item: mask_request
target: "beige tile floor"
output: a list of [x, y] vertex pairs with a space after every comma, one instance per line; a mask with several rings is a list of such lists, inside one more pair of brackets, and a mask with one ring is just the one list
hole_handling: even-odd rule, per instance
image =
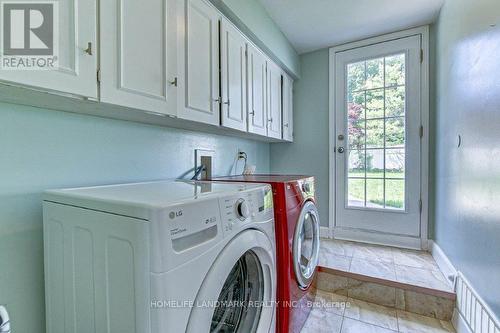
[[451, 284], [441, 272], [432, 256], [427, 252], [410, 250], [345, 241], [321, 239], [320, 266], [369, 276], [434, 289], [445, 291], [453, 291]]
[[451, 323], [390, 308], [349, 298], [319, 290], [314, 305], [314, 307], [305, 323], [301, 333], [319, 333], [323, 332], [336, 333], [392, 333], [396, 332], [407, 333], [444, 333], [455, 332]]

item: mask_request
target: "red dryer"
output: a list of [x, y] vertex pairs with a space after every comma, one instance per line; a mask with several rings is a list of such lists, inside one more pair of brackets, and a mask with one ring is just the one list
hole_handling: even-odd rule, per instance
[[265, 183], [271, 184], [273, 190], [275, 217], [275, 223], [277, 266], [277, 327], [276, 332], [281, 333], [300, 332], [312, 308], [310, 303], [314, 301], [316, 290], [313, 283], [315, 277], [319, 258], [319, 218], [315, 200], [315, 188], [314, 177], [295, 175], [244, 175], [238, 176], [221, 177], [212, 179], [218, 181]]

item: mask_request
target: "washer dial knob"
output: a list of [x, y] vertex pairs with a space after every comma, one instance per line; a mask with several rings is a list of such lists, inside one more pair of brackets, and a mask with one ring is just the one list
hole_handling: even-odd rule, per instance
[[250, 216], [250, 210], [248, 205], [244, 199], [239, 199], [236, 203], [236, 212], [237, 216], [240, 220], [244, 220]]

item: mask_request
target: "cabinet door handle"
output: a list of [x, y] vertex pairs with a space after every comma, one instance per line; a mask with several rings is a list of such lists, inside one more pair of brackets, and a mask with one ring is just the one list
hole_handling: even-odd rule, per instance
[[253, 110], [250, 112], [249, 113], [250, 115], [255, 116], [255, 111]]
[[89, 55], [90, 55], [94, 54], [92, 52], [92, 42], [88, 42], [87, 47], [87, 48], [83, 51]]
[[173, 81], [170, 81], [170, 84], [176, 87], [178, 86], [178, 79], [176, 76]]
[[273, 122], [273, 118], [270, 118], [269, 117], [268, 122], [272, 123]]
[[219, 103], [221, 103], [221, 97], [218, 97], [213, 100], [213, 101]]
[[287, 124], [286, 122], [283, 126], [288, 128], [289, 126], [288, 122]]
[[224, 104], [229, 106], [230, 105], [230, 101], [228, 99], [227, 101], [222, 104]]

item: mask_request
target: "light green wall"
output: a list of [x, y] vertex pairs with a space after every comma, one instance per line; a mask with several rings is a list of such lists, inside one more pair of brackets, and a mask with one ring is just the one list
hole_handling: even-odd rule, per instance
[[298, 54], [258, 0], [209, 0], [213, 3], [262, 49], [275, 61], [289, 71], [290, 74], [296, 77], [300, 77], [300, 66]]
[[305, 54], [300, 56], [301, 78], [294, 82], [294, 143], [271, 144], [271, 172], [276, 173], [309, 174], [316, 177], [318, 206], [322, 226], [328, 226], [328, 191], [329, 177], [328, 173], [329, 163], [328, 125], [329, 119], [328, 110], [328, 48]]
[[194, 166], [194, 148], [207, 148], [216, 150], [215, 174], [226, 175], [230, 173], [238, 148], [245, 150], [249, 157], [249, 163], [256, 164], [259, 172], [269, 172], [269, 144], [230, 137], [210, 135], [135, 123], [74, 114], [36, 108], [0, 103], [0, 304], [6, 304], [10, 313], [13, 332], [44, 332], [43, 247], [41, 194], [44, 189], [140, 181], [180, 177]]
[[[440, 14], [436, 28], [437, 63], [435, 109], [433, 120], [435, 124], [434, 176], [435, 198], [434, 218], [435, 222], [435, 240], [457, 269], [463, 273], [496, 315], [500, 318], [500, 105], [500, 2], [496, 0], [454, 0], [445, 2]], [[458, 147], [458, 135], [463, 143]]]
[[[0, 304], [6, 304], [11, 316], [13, 332], [44, 332], [43, 241], [42, 235], [41, 194], [44, 189], [53, 188], [150, 180], [181, 177], [193, 166], [195, 148], [216, 149], [215, 174], [224, 176], [230, 173], [238, 148], [247, 151], [249, 163], [257, 165], [257, 172], [270, 172], [269, 144], [236, 138], [205, 134], [48, 110], [0, 103]], [[216, 5], [245, 33], [274, 60], [296, 77], [300, 74], [299, 59], [297, 53], [257, 0], [212, 0]]]

